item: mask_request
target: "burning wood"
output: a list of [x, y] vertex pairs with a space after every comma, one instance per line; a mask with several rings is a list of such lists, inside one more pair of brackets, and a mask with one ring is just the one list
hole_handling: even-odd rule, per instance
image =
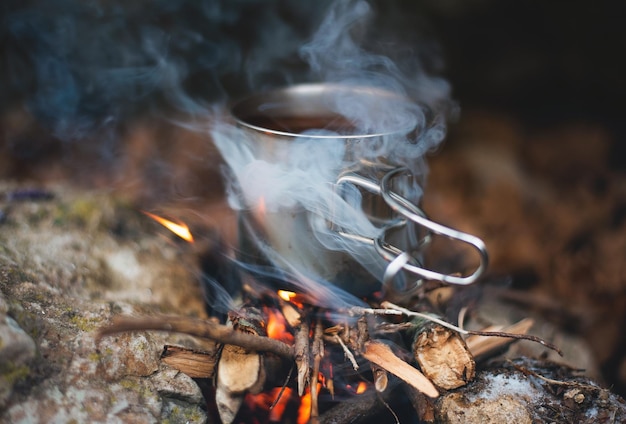
[[[326, 310], [310, 306], [286, 308], [289, 302], [274, 299], [279, 306], [246, 307], [230, 314], [229, 325], [220, 325], [215, 322], [176, 317], [151, 319], [123, 318], [101, 330], [101, 336], [121, 331], [148, 329], [181, 332], [213, 340], [221, 349], [205, 352], [169, 346], [164, 351], [161, 361], [195, 378], [215, 378], [215, 399], [221, 420], [226, 423], [234, 422], [248, 395], [259, 405], [267, 404], [267, 393], [273, 393], [271, 404], [283, 403], [281, 396], [298, 396], [301, 408], [307, 409], [307, 422], [323, 422], [329, 416], [345, 416], [338, 410], [321, 409], [320, 394], [355, 396], [364, 399], [366, 394], [372, 392], [385, 397], [391, 392], [390, 373], [406, 383], [407, 398], [422, 418], [427, 421], [433, 416], [433, 398], [439, 397], [439, 390], [450, 390], [464, 385], [472, 379], [475, 371], [474, 353], [484, 355], [522, 335], [499, 332], [472, 332], [458, 328], [431, 316], [411, 311], [389, 303], [384, 303], [385, 309], [352, 308], [351, 314], [361, 313], [360, 318], [338, 324], [326, 319]], [[400, 331], [412, 336], [410, 348], [414, 358], [400, 347], [394, 351], [392, 339]], [[351, 403], [342, 402], [343, 407], [357, 411], [372, 411], [373, 405], [361, 405], [361, 399]], [[502, 330], [524, 333], [528, 330], [529, 322], [523, 321]], [[337, 369], [350, 370], [360, 376], [360, 381], [348, 383], [349, 374], [337, 374]], [[296, 312], [298, 319], [290, 321], [297, 325], [293, 328], [282, 311]], [[459, 334], [481, 334], [470, 338], [467, 346]], [[419, 316], [422, 323], [397, 320], [410, 319]], [[369, 361], [369, 367], [358, 366], [361, 360]], [[295, 367], [297, 374], [293, 382], [290, 375]], [[337, 363], [338, 355], [343, 355], [344, 363]], [[493, 333], [497, 342], [489, 342]], [[417, 366], [410, 365], [415, 359]], [[363, 381], [364, 376], [370, 383]]]

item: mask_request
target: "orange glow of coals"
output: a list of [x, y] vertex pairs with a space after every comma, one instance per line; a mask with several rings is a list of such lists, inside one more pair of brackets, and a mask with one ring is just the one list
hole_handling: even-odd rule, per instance
[[261, 393], [257, 395], [250, 395], [246, 396], [246, 402], [248, 407], [253, 414], [259, 409], [268, 413], [268, 422], [281, 422], [286, 408], [292, 396], [292, 389], [286, 387], [282, 393], [280, 387], [277, 387], [266, 393]]
[[355, 392], [357, 393], [355, 394], [360, 394], [364, 393], [367, 389], [367, 383], [360, 381], [358, 385]]
[[298, 411], [297, 424], [306, 424], [309, 422], [311, 409], [311, 395], [310, 390], [308, 387], [303, 395], [300, 399], [300, 403]]
[[267, 326], [266, 326], [268, 337], [274, 339], [282, 341], [289, 344], [292, 344], [294, 339], [292, 334], [287, 330], [287, 325], [286, 321], [284, 317], [281, 313], [274, 309], [270, 308], [265, 308], [267, 319]]
[[187, 225], [181, 222], [180, 223], [176, 223], [146, 211], [141, 211], [146, 215], [159, 223], [171, 231], [179, 237], [191, 243], [195, 242], [194, 241], [193, 237]]

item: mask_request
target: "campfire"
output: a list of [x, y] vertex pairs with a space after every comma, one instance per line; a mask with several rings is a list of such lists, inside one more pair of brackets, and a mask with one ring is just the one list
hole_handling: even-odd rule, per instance
[[[312, 41], [301, 49], [303, 56], [325, 81], [290, 86], [251, 95], [212, 117], [207, 130], [225, 162], [228, 202], [238, 217], [238, 244], [229, 252], [213, 252], [230, 271], [214, 276], [207, 270], [202, 280], [210, 321], [178, 317], [120, 318], [100, 331], [100, 336], [134, 330], [158, 330], [184, 333], [210, 340], [214, 344], [207, 352], [166, 345], [161, 360], [193, 378], [211, 380], [212, 388], [204, 393], [222, 423], [245, 422], [352, 422], [357, 416], [375, 416], [382, 407], [395, 416], [409, 414], [429, 421], [434, 414], [433, 400], [443, 391], [461, 388], [475, 377], [475, 357], [487, 354], [516, 338], [530, 339], [559, 350], [539, 339], [525, 334], [532, 324], [525, 320], [510, 328], [488, 331], [466, 330], [462, 317], [456, 325], [443, 319], [441, 304], [432, 300], [452, 286], [465, 286], [479, 279], [487, 267], [487, 251], [482, 239], [431, 220], [420, 207], [425, 183], [427, 152], [438, 146], [444, 135], [448, 102], [446, 87], [421, 74], [416, 82], [403, 78], [387, 57], [361, 51], [350, 38], [351, 21], [368, 13], [367, 3], [357, 2], [335, 7]], [[184, 224], [145, 213], [190, 243], [195, 238]], [[327, 55], [336, 42], [342, 55]], [[424, 86], [432, 89], [424, 96]]]
[[[478, 238], [431, 221], [418, 205], [423, 183], [421, 150], [412, 151], [434, 127], [427, 125], [416, 129], [408, 111], [416, 112], [417, 105], [392, 92], [371, 87], [312, 84], [292, 87], [247, 98], [232, 108], [234, 121], [217, 124], [212, 136], [229, 167], [231, 204], [239, 216], [239, 246], [227, 262], [238, 283], [226, 285], [217, 274], [204, 276], [207, 307], [216, 317], [208, 321], [177, 317], [141, 319], [123, 317], [101, 331], [101, 335], [134, 330], [160, 330], [181, 332], [213, 341], [210, 351], [191, 350], [178, 346], [165, 346], [161, 361], [195, 378], [210, 379], [214, 388], [205, 394], [222, 422], [350, 422], [355, 416], [376, 414], [381, 405], [395, 415], [397, 410], [410, 411], [424, 421], [434, 415], [433, 401], [441, 391], [463, 387], [475, 377], [475, 357], [486, 354], [517, 338], [531, 339], [558, 351], [556, 347], [526, 333], [532, 324], [528, 320], [498, 331], [471, 331], [443, 320], [438, 303], [432, 301], [435, 292], [473, 283], [487, 267], [486, 245]], [[433, 248], [442, 238], [457, 255], [474, 257], [460, 262], [468, 264], [452, 274], [432, 268], [429, 264], [445, 262], [441, 247]], [[193, 237], [186, 225], [145, 213], [182, 238], [193, 243]], [[347, 100], [362, 107], [369, 118], [360, 122], [339, 105]], [[361, 127], [377, 118], [385, 122], [373, 130]]]

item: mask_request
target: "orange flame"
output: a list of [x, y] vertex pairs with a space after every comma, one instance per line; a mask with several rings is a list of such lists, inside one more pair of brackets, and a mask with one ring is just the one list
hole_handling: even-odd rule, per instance
[[283, 290], [278, 290], [277, 293], [279, 297], [286, 301], [290, 301], [294, 298], [296, 297], [296, 293], [294, 292]]
[[258, 413], [268, 413], [268, 422], [280, 422], [287, 406], [292, 396], [292, 390], [287, 386], [281, 394], [281, 388], [277, 387], [268, 392], [255, 395], [250, 395], [246, 396], [246, 402], [250, 410], [253, 414], [259, 411]]
[[311, 394], [309, 389], [307, 387], [306, 391], [300, 399], [300, 404], [298, 409], [298, 413], [297, 424], [307, 424], [310, 418], [311, 402]]
[[269, 338], [280, 340], [284, 342], [289, 344], [293, 343], [293, 336], [287, 329], [287, 325], [286, 320], [282, 314], [274, 309], [270, 308], [264, 308], [267, 316], [267, 333]]
[[367, 389], [367, 383], [360, 381], [356, 389], [356, 394], [360, 394], [364, 393]]
[[146, 211], [141, 212], [153, 219], [171, 231], [179, 237], [191, 243], [195, 242], [190, 231], [188, 226], [182, 222], [178, 223], [173, 222]]

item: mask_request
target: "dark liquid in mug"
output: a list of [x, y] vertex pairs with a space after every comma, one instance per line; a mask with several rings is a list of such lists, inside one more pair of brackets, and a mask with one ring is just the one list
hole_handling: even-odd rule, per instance
[[250, 116], [243, 119], [245, 123], [273, 131], [277, 131], [295, 134], [312, 133], [316, 130], [323, 130], [342, 135], [353, 135], [357, 132], [355, 126], [344, 117], [339, 115], [327, 115], [329, 116], [307, 117], [286, 117]]

